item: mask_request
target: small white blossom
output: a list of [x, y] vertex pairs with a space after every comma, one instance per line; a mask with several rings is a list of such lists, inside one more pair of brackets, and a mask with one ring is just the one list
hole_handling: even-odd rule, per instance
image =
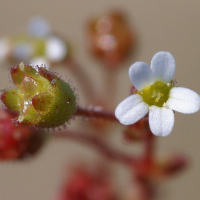
[[60, 38], [55, 36], [50, 36], [52, 37], [47, 38], [46, 45], [46, 55], [47, 59], [51, 61], [52, 62], [59, 62], [63, 60], [66, 57], [67, 53], [67, 49], [68, 51], [66, 43]]
[[131, 81], [134, 86], [138, 91], [137, 94], [133, 94], [121, 102], [117, 107], [115, 111], [115, 116], [122, 124], [127, 125], [133, 124], [145, 116], [149, 111], [149, 125], [151, 130], [154, 135], [161, 136], [165, 136], [169, 135], [172, 130], [174, 123], [174, 114], [173, 110], [179, 112], [183, 113], [188, 114], [196, 112], [200, 109], [200, 96], [192, 90], [186, 88], [178, 87], [173, 87], [172, 80], [174, 76], [176, 68], [174, 57], [168, 52], [157, 52], [152, 59], [150, 67], [144, 62], [137, 62], [132, 65], [129, 70], [129, 74]]

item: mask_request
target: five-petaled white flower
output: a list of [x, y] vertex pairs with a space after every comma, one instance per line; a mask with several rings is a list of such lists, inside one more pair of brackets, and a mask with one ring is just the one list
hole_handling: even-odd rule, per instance
[[174, 123], [174, 114], [173, 110], [176, 111], [187, 114], [197, 112], [200, 107], [200, 96], [192, 90], [186, 88], [180, 87], [174, 87], [172, 80], [174, 76], [176, 68], [174, 57], [168, 52], [157, 52], [152, 59], [150, 67], [144, 62], [137, 62], [132, 65], [129, 70], [129, 75], [132, 83], [137, 90], [137, 93], [130, 96], [121, 102], [117, 107], [115, 111], [115, 116], [122, 124], [127, 125], [133, 124], [145, 116], [149, 111], [149, 125], [151, 130], [154, 135], [161, 136], [165, 136], [169, 135], [172, 130]]

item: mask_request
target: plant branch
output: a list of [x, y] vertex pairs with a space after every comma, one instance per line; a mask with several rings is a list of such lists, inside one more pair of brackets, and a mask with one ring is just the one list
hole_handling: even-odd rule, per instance
[[155, 149], [154, 145], [155, 145], [154, 141], [155, 137], [149, 129], [147, 137], [145, 141], [144, 154], [144, 158], [147, 164], [150, 165], [152, 164], [154, 157], [154, 147]]
[[132, 156], [127, 155], [119, 151], [114, 149], [103, 140], [100, 138], [96, 136], [85, 134], [87, 133], [82, 133], [70, 131], [64, 131], [60, 132], [56, 132], [54, 135], [55, 137], [62, 138], [71, 139], [84, 143], [88, 144], [92, 146], [98, 150], [106, 157], [109, 159], [121, 162], [132, 166], [135, 162], [136, 164], [137, 159]]
[[85, 108], [77, 107], [77, 110], [75, 114], [77, 116], [84, 116], [90, 118], [104, 118], [102, 119], [113, 121], [118, 122], [117, 118], [115, 116], [114, 112], [111, 112], [103, 110], [103, 108], [98, 106], [94, 106], [93, 108], [92, 106], [90, 107]]

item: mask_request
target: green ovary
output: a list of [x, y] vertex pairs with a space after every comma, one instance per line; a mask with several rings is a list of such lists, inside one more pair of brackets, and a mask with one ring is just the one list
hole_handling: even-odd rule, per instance
[[143, 90], [137, 92], [142, 96], [142, 97], [144, 101], [145, 102], [150, 106], [154, 105], [160, 107], [162, 107], [167, 101], [168, 100], [170, 91], [173, 86], [172, 82], [166, 83], [161, 82], [163, 81], [156, 81], [155, 83], [150, 86], [145, 87]]

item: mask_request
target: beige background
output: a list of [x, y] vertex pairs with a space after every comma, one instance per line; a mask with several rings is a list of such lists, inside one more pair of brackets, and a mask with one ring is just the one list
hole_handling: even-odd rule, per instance
[[[139, 60], [150, 63], [152, 56], [157, 52], [162, 50], [169, 51], [174, 55], [177, 65], [177, 69], [175, 77], [178, 83], [177, 85], [192, 89], [200, 94], [200, 90], [199, 86], [200, 82], [199, 76], [200, 70], [200, 1], [196, 0], [172, 0], [174, 1], [154, 0], [149, 1], [141, 0], [102, 0], [98, 1], [90, 0], [31, 0], [27, 1], [19, 0], [1, 0], [0, 5], [0, 37], [24, 31], [29, 18], [37, 14], [46, 18], [52, 25], [53, 29], [67, 38], [75, 47], [75, 55], [78, 60], [93, 77], [97, 82], [97, 87], [100, 82], [99, 68], [100, 64], [91, 59], [85, 50], [85, 33], [84, 26], [89, 17], [98, 14], [105, 12], [114, 7], [123, 9], [129, 17], [129, 21], [132, 26], [137, 28], [140, 38], [140, 43], [139, 50], [136, 56], [124, 65], [128, 65], [122, 70], [118, 81], [118, 85], [120, 92], [116, 96], [116, 100], [115, 105], [127, 96], [129, 92], [130, 83], [127, 73], [127, 67], [132, 63]], [[69, 141], [50, 141], [37, 158], [21, 163], [17, 162], [5, 163], [0, 163], [0, 200], [45, 200], [54, 199], [57, 193], [63, 176], [64, 168], [69, 166], [73, 163], [74, 157], [85, 157], [87, 161], [94, 157], [93, 149], [85, 148], [79, 144]], [[191, 164], [188, 170], [176, 177], [164, 183], [161, 189], [161, 193], [162, 199], [167, 199], [186, 200], [191, 199], [198, 200], [200, 196], [200, 176], [199, 172], [200, 166], [200, 145], [199, 126], [200, 112], [192, 115], [185, 115], [176, 113], [175, 126], [171, 135], [166, 138], [159, 138], [158, 145], [158, 155], [164, 155], [172, 152], [185, 152], [191, 158]], [[0, 88], [8, 88], [9, 83], [7, 66], [1, 65], [0, 82]], [[121, 174], [121, 181], [117, 186], [123, 190], [122, 186], [126, 184], [126, 180]], [[121, 166], [116, 170], [125, 173], [125, 167]], [[120, 133], [116, 133], [116, 137], [120, 140], [118, 143], [122, 143]], [[73, 80], [69, 73], [67, 77]]]

